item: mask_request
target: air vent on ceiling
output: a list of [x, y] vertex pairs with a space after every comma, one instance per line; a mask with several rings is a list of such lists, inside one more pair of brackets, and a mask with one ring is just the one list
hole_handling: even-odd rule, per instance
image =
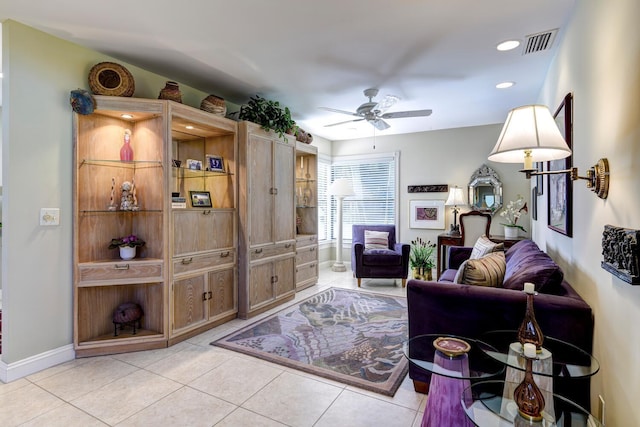
[[552, 45], [556, 35], [559, 29], [554, 29], [547, 31], [543, 32], [526, 36], [526, 41], [523, 52], [523, 56], [529, 54], [542, 51], [549, 49]]

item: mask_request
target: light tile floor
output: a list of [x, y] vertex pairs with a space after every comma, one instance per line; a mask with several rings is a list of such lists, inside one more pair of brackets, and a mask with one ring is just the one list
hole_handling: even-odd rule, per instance
[[[248, 320], [234, 320], [166, 349], [78, 359], [51, 368], [7, 384], [0, 383], [0, 427], [17, 426], [78, 427], [101, 426], [207, 426], [225, 427], [238, 426], [264, 427], [278, 426], [357, 427], [361, 426], [416, 427], [420, 425], [426, 402], [426, 396], [414, 392], [412, 384], [407, 376], [394, 397], [388, 397], [212, 346], [211, 342], [255, 321], [255, 317]], [[320, 274], [319, 284], [296, 294], [297, 301], [330, 287], [358, 288], [350, 271], [340, 274], [323, 267]], [[399, 281], [381, 280], [363, 280], [362, 289], [393, 295], [407, 295]]]

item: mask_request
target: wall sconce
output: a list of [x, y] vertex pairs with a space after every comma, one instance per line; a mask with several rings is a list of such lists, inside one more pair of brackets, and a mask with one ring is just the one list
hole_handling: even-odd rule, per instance
[[444, 204], [447, 206], [453, 206], [454, 222], [451, 226], [450, 235], [460, 235], [460, 231], [459, 226], [457, 223], [457, 214], [459, 210], [459, 206], [465, 205], [463, 190], [456, 186], [450, 189], [448, 197]]
[[597, 164], [589, 169], [586, 176], [579, 176], [577, 167], [573, 167], [569, 169], [554, 171], [539, 171], [533, 168], [533, 161], [537, 162], [563, 159], [571, 155], [571, 150], [565, 141], [548, 108], [542, 105], [530, 105], [518, 107], [510, 111], [497, 142], [487, 160], [505, 163], [519, 163], [524, 161], [524, 168], [520, 171], [525, 173], [528, 179], [535, 175], [544, 175], [565, 173], [569, 175], [572, 180], [582, 179], [587, 181], [586, 186], [596, 193], [599, 198], [606, 199], [608, 194], [609, 184], [609, 164], [606, 158], [599, 159]]

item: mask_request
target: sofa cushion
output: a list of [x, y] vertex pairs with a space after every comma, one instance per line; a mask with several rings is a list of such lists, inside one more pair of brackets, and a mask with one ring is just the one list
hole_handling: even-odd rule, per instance
[[504, 251], [504, 244], [492, 242], [488, 237], [484, 235], [479, 237], [475, 243], [470, 256], [469, 259], [478, 259], [484, 256], [493, 252]]
[[387, 232], [368, 230], [364, 230], [365, 244], [365, 249], [389, 249], [389, 245], [388, 241], [389, 233]]
[[493, 252], [479, 259], [470, 259], [464, 262], [460, 267], [454, 279], [454, 283], [458, 283], [478, 286], [501, 287], [505, 275], [506, 265], [504, 252], [499, 252]]
[[529, 282], [534, 283], [536, 292], [551, 294], [558, 294], [561, 290], [561, 286], [563, 278], [563, 272], [557, 264], [531, 240], [523, 240], [512, 246], [506, 253], [507, 266], [503, 284], [503, 288], [518, 290], [522, 290], [525, 282]]

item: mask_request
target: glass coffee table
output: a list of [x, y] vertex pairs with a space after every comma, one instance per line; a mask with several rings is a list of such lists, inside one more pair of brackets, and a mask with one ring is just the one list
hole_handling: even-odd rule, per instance
[[586, 410], [575, 403], [561, 396], [547, 392], [543, 392], [546, 403], [542, 421], [536, 422], [531, 422], [518, 414], [517, 406], [512, 397], [507, 396], [502, 392], [508, 388], [514, 388], [517, 384], [509, 384], [504, 381], [483, 381], [474, 384], [464, 390], [461, 400], [463, 411], [474, 426], [485, 427], [529, 426], [550, 427], [558, 426], [565, 427], [602, 427], [601, 423]]
[[[466, 416], [460, 403], [460, 397], [463, 391], [470, 386], [471, 381], [477, 381], [494, 378], [504, 373], [505, 365], [496, 360], [485, 353], [477, 340], [446, 334], [428, 334], [414, 337], [404, 343], [403, 348], [404, 354], [413, 365], [422, 370], [433, 375], [430, 382], [429, 396], [425, 410], [422, 426], [443, 426], [448, 425], [460, 427], [472, 426], [471, 421]], [[459, 354], [439, 350], [434, 347], [434, 340], [443, 339], [455, 344], [455, 340], [461, 340], [468, 344], [468, 351]], [[483, 348], [487, 348], [487, 343], [482, 343]]]

